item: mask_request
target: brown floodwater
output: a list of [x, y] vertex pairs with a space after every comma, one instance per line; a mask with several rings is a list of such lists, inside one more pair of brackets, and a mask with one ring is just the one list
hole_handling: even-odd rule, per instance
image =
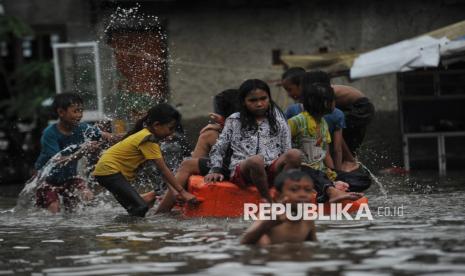
[[125, 210], [107, 195], [101, 195], [98, 201], [73, 213], [53, 215], [36, 209], [20, 210], [15, 207], [19, 190], [16, 186], [0, 186], [0, 275], [162, 275], [198, 274], [203, 275], [345, 275], [465, 275], [465, 176], [456, 174], [441, 178], [433, 174], [424, 173], [410, 176], [378, 176], [387, 193], [385, 196], [375, 183], [367, 193], [370, 209], [375, 220], [349, 221], [317, 221], [318, 243], [282, 244], [262, 248], [241, 245], [238, 239], [251, 222], [240, 219], [184, 219], [178, 214], [157, 216], [150, 212], [145, 219], [134, 219], [125, 215]]

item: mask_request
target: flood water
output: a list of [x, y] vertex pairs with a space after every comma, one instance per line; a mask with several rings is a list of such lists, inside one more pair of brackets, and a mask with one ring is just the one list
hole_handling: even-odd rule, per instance
[[[262, 248], [240, 245], [238, 239], [250, 223], [239, 219], [184, 219], [178, 214], [155, 216], [152, 212], [144, 219], [132, 219], [124, 215], [125, 211], [114, 202], [89, 207], [72, 214], [51, 215], [41, 211], [22, 213], [11, 211], [16, 203], [16, 190], [8, 186], [0, 187], [0, 275], [168, 275], [194, 274], [207, 275], [427, 275], [465, 275], [465, 177], [461, 175], [451, 175], [441, 178], [426, 173], [416, 176], [378, 176], [388, 193], [385, 197], [375, 183], [367, 193], [370, 209], [374, 217], [374, 221], [317, 221], [318, 243], [284, 244]], [[399, 210], [403, 209], [403, 214], [387, 215]]]

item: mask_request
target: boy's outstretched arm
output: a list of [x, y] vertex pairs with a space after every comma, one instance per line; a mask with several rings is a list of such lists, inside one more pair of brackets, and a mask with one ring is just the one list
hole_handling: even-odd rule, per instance
[[307, 222], [311, 224], [311, 228], [306, 238], [306, 241], [317, 241], [316, 234], [316, 230], [314, 221], [308, 221], [310, 222]]
[[54, 156], [56, 164], [61, 166], [65, 166], [66, 165], [70, 162], [74, 160], [77, 160], [81, 158], [86, 154], [90, 152], [94, 151], [100, 147], [101, 143], [102, 142], [93, 141], [89, 141], [80, 145], [79, 149], [76, 151], [68, 155]]
[[246, 231], [241, 239], [241, 244], [257, 244], [260, 239], [265, 235], [267, 235], [267, 232], [280, 221], [276, 220], [258, 220], [253, 223]]
[[101, 137], [105, 140], [111, 143], [112, 144], [114, 144], [120, 141], [124, 136], [124, 134], [113, 134], [108, 132], [102, 131], [101, 132]]

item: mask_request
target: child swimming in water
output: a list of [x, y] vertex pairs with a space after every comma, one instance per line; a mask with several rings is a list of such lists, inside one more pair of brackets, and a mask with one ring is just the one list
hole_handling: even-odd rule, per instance
[[[290, 221], [283, 215], [278, 216], [276, 220], [257, 220], [247, 229], [241, 240], [241, 244], [256, 244], [261, 246], [278, 243], [291, 242], [316, 241], [316, 234], [314, 220], [302, 220]], [[310, 203], [312, 192], [314, 192], [314, 186], [313, 181], [307, 173], [294, 169], [282, 172], [277, 178], [274, 185], [279, 193], [278, 202], [285, 204], [290, 203], [293, 209], [297, 208], [297, 204]]]

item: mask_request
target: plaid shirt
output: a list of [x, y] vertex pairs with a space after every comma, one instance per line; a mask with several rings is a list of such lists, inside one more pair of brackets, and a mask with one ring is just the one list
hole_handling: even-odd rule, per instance
[[261, 121], [258, 125], [257, 131], [241, 130], [240, 113], [234, 113], [226, 120], [224, 128], [216, 143], [210, 152], [210, 162], [211, 168], [210, 173], [218, 173], [223, 164], [223, 159], [228, 148], [231, 147], [232, 151], [231, 161], [229, 167], [231, 174], [237, 165], [242, 161], [254, 155], [260, 155], [264, 157], [265, 165], [269, 165], [282, 154], [291, 149], [291, 138], [289, 128], [285, 119], [279, 111], [275, 110], [276, 121], [278, 130], [276, 134], [270, 135], [270, 125], [268, 119]]

